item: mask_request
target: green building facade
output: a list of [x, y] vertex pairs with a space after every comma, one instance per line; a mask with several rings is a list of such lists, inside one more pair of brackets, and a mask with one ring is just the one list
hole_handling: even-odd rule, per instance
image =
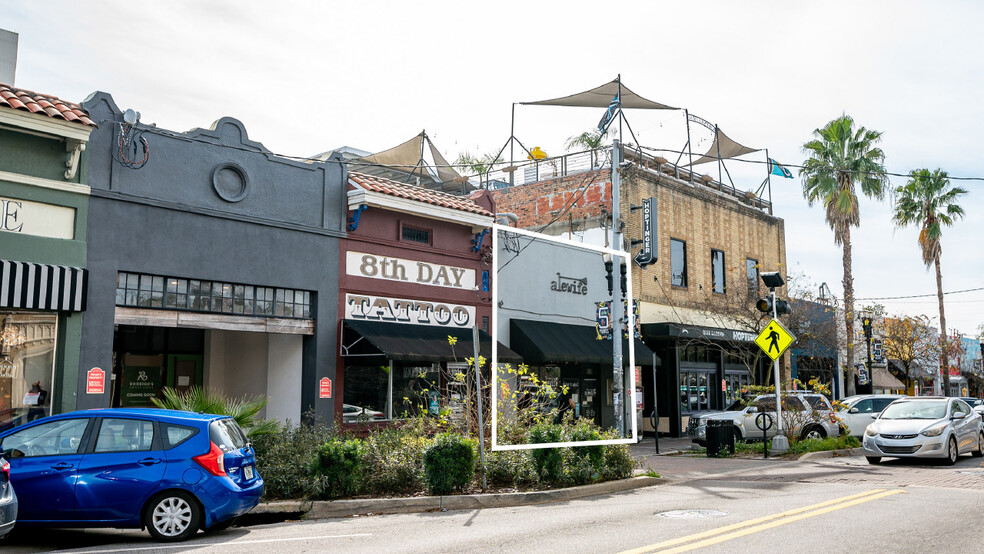
[[50, 414], [70, 411], [76, 408], [80, 372], [79, 364], [82, 324], [86, 302], [86, 239], [89, 193], [86, 183], [85, 148], [94, 125], [80, 106], [57, 98], [0, 84], [0, 430]]

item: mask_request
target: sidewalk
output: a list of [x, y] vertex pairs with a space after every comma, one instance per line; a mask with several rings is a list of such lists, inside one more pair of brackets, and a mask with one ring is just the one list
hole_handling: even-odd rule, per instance
[[766, 465], [771, 466], [791, 461], [773, 458], [709, 458], [702, 454], [690, 453], [696, 445], [688, 438], [660, 437], [659, 442], [659, 454], [656, 454], [653, 437], [648, 437], [641, 442], [630, 446], [630, 451], [633, 457], [643, 463], [643, 470], [651, 469], [663, 478], [673, 481], [686, 480], [757, 468]]

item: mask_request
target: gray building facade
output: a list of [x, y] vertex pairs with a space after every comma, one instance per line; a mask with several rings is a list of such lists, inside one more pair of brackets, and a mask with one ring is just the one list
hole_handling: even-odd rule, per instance
[[[144, 406], [166, 386], [185, 391], [194, 384], [233, 396], [268, 396], [264, 418], [296, 421], [310, 411], [331, 419], [333, 402], [319, 386], [323, 379], [336, 379], [339, 238], [344, 236], [346, 170], [338, 157], [311, 163], [280, 158], [249, 138], [242, 123], [229, 117], [218, 120], [209, 128], [180, 133], [141, 124], [119, 109], [109, 94], [97, 92], [82, 103], [99, 126], [88, 147], [90, 198], [88, 258], [89, 281], [88, 312], [83, 328], [77, 407]], [[101, 376], [105, 374], [102, 387], [93, 381]]]

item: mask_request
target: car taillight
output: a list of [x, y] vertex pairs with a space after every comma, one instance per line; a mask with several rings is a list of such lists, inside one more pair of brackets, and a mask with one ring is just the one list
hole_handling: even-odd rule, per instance
[[832, 412], [828, 414], [829, 420], [830, 418], [831, 423], [838, 424], [839, 420], [837, 416]]
[[10, 463], [6, 460], [2, 460], [2, 463], [0, 463], [0, 471], [5, 477], [9, 483], [10, 477]]
[[224, 451], [214, 443], [210, 443], [210, 448], [209, 452], [192, 458], [211, 474], [215, 476], [226, 476], [224, 465]]

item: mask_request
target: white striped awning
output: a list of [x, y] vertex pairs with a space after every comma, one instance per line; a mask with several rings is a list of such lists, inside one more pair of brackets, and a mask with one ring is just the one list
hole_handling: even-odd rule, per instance
[[30, 309], [53, 311], [82, 311], [86, 310], [87, 270], [81, 268], [14, 261], [0, 260], [0, 307]]

